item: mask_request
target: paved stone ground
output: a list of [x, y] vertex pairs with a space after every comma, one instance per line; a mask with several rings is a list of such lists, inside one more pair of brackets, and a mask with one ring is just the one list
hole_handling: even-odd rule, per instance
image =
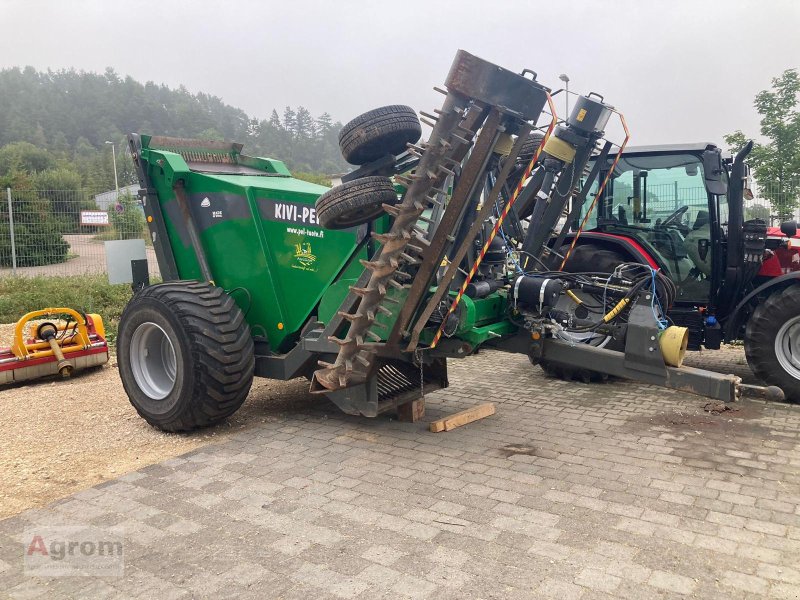
[[[491, 399], [497, 403], [497, 415], [447, 433], [429, 434], [424, 423], [408, 424], [385, 418], [370, 420], [345, 416], [321, 399], [307, 396], [305, 382], [298, 382], [293, 396], [276, 403], [274, 420], [226, 441], [133, 473], [52, 504], [0, 522], [0, 590], [12, 597], [273, 598], [559, 598], [798, 598], [800, 588], [800, 407], [745, 401], [719, 416], [704, 412], [705, 398], [623, 382], [584, 386], [547, 379], [523, 357], [489, 352], [451, 364], [452, 387], [429, 396], [427, 421]], [[87, 522], [97, 526], [121, 525], [126, 531], [124, 578], [27, 578], [22, 571], [21, 533], [26, 527]]]

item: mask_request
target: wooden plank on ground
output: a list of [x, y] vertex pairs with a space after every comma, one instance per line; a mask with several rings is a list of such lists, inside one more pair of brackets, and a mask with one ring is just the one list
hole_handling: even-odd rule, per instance
[[486, 403], [481, 405], [462, 411], [430, 423], [430, 431], [435, 432], [448, 431], [458, 427], [489, 416], [495, 414], [495, 405], [492, 403]]

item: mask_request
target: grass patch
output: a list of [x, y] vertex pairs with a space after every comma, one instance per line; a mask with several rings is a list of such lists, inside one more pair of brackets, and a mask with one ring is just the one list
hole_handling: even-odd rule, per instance
[[94, 243], [102, 243], [106, 241], [112, 241], [128, 239], [136, 239], [140, 237], [145, 240], [145, 245], [149, 247], [153, 246], [148, 230], [146, 229], [142, 231], [141, 236], [122, 236], [111, 228], [110, 230], [100, 232], [94, 235], [90, 240]]
[[113, 342], [116, 338], [119, 319], [123, 309], [132, 295], [132, 290], [129, 284], [112, 285], [108, 283], [106, 275], [86, 275], [82, 276], [54, 277], [41, 276], [33, 277], [0, 277], [0, 323], [14, 323], [27, 312], [53, 307], [68, 307], [83, 312], [100, 314], [104, 322], [109, 342]]
[[119, 239], [117, 233], [113, 230], [109, 230], [107, 231], [103, 231], [96, 234], [91, 238], [91, 242], [101, 243], [107, 241]]

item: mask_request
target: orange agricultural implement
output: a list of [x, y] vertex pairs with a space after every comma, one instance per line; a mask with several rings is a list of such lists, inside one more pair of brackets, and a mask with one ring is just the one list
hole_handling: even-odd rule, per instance
[[29, 312], [15, 324], [11, 348], [0, 348], [0, 384], [19, 382], [58, 374], [63, 378], [69, 377], [75, 371], [98, 366], [107, 362], [109, 355], [102, 318], [96, 314], [82, 314], [70, 308], [58, 307]]

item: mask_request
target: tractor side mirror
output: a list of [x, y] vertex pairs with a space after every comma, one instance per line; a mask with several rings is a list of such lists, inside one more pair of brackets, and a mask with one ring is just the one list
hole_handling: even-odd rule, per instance
[[705, 262], [707, 257], [710, 245], [708, 239], [698, 239], [697, 244], [698, 254], [700, 259]]
[[785, 235], [790, 238], [794, 237], [797, 233], [797, 222], [792, 220], [793, 221], [785, 221], [781, 223], [780, 228], [781, 232]]
[[727, 193], [727, 182], [724, 176], [725, 172], [722, 162], [721, 152], [716, 148], [703, 151], [702, 158], [705, 182], [710, 193], [717, 195], [723, 195]]

